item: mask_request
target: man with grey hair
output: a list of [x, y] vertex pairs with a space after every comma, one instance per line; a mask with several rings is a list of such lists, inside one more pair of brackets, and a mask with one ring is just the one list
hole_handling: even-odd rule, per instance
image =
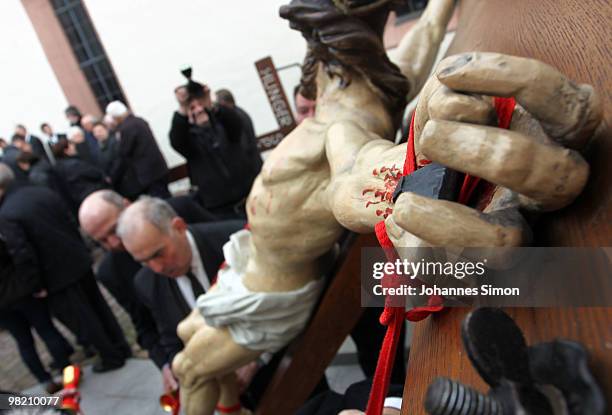
[[[170, 385], [174, 380], [169, 369], [167, 352], [160, 342], [160, 336], [152, 313], [139, 298], [134, 285], [135, 276], [142, 267], [140, 263], [136, 262], [125, 249], [116, 231], [119, 216], [129, 206], [131, 202], [113, 190], [101, 190], [93, 193], [84, 200], [79, 209], [79, 222], [82, 230], [89, 236], [104, 247], [106, 252], [97, 270], [96, 277], [111, 293], [130, 316], [136, 330], [138, 343], [143, 349], [147, 350], [150, 358], [162, 371], [165, 385]], [[170, 198], [168, 202], [179, 215], [188, 223], [197, 223], [211, 221], [215, 219], [187, 196]], [[165, 386], [168, 390], [173, 389], [169, 386]]]
[[117, 124], [116, 135], [119, 141], [117, 163], [111, 174], [114, 188], [124, 196], [132, 200], [143, 194], [164, 198], [171, 197], [167, 187], [168, 167], [148, 124], [144, 119], [134, 116], [121, 101], [113, 101], [106, 107], [106, 113], [111, 116]]
[[148, 197], [142, 197], [125, 209], [119, 218], [117, 233], [123, 245], [136, 261], [142, 263], [143, 267], [134, 278], [135, 291], [151, 311], [156, 322], [160, 336], [160, 342], [165, 352], [165, 361], [162, 367], [165, 391], [170, 391], [179, 387], [172, 373], [170, 364], [175, 355], [183, 349], [183, 344], [177, 335], [176, 330], [178, 323], [189, 314], [194, 307], [197, 297], [208, 290], [223, 260], [222, 246], [229, 240], [230, 235], [244, 226], [244, 221], [237, 220], [187, 225], [168, 203], [160, 199]]
[[98, 288], [92, 270], [91, 258], [74, 221], [65, 205], [57, 194], [47, 188], [36, 186], [13, 187], [13, 176], [6, 165], [0, 163], [0, 217], [18, 226], [21, 230], [32, 249], [31, 255], [39, 265], [43, 287], [41, 297], [47, 297], [51, 311], [69, 328], [79, 337], [91, 343], [100, 354], [100, 361], [95, 364], [93, 369], [96, 373], [120, 368], [131, 353], [120, 326]]

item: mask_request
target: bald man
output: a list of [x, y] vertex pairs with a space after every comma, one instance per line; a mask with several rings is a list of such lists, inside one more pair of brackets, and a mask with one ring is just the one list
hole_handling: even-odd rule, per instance
[[[135, 261], [125, 249], [120, 238], [116, 234], [117, 223], [120, 215], [132, 202], [112, 190], [100, 190], [89, 195], [82, 203], [79, 210], [79, 222], [82, 230], [103, 247], [107, 251], [97, 270], [96, 277], [103, 284], [130, 316], [136, 330], [138, 344], [149, 353], [150, 358], [163, 371], [168, 359], [166, 351], [161, 344], [157, 325], [151, 311], [140, 299], [135, 289], [134, 278], [142, 266], [139, 262]], [[204, 210], [187, 196], [170, 198], [167, 202], [174, 208], [187, 223], [214, 221], [215, 217]], [[168, 373], [164, 378], [164, 386], [169, 390], [173, 379]]]
[[123, 209], [129, 205], [129, 201], [114, 191], [108, 190], [103, 190], [92, 193], [84, 200], [79, 209], [79, 221], [82, 230], [107, 250], [96, 272], [96, 278], [102, 283], [129, 315], [136, 330], [138, 344], [144, 349], [148, 351], [149, 356], [157, 366], [161, 369], [166, 359], [159, 343], [159, 336], [154, 319], [147, 307], [138, 299], [134, 289], [133, 279], [136, 274], [141, 268], [141, 264], [133, 260], [129, 253], [124, 249], [120, 239], [116, 236], [115, 231], [118, 218]]

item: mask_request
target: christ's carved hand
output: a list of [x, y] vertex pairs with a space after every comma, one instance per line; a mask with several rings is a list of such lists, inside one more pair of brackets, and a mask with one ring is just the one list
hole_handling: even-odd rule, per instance
[[[602, 112], [598, 97], [590, 85], [577, 85], [550, 66], [535, 60], [492, 53], [475, 53], [452, 56], [443, 60], [424, 88], [417, 107], [414, 126], [417, 161], [430, 160], [486, 180], [498, 186], [493, 197], [482, 212], [453, 202], [434, 200], [408, 193], [403, 194], [397, 199], [392, 217], [387, 220], [387, 228], [393, 241], [403, 246], [415, 236], [435, 246], [513, 246], [522, 244], [528, 237], [528, 228], [517, 209], [551, 211], [568, 206], [580, 193], [588, 180], [589, 166], [578, 151], [586, 146], [601, 122]], [[493, 96], [516, 97], [517, 104], [509, 130], [497, 128], [493, 102]]]

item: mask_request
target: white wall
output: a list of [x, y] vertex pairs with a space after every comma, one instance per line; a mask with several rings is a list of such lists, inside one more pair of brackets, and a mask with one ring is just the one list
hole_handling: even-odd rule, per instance
[[43, 51], [39, 41], [27, 15], [19, 0], [0, 0], [0, 136], [8, 140], [13, 135], [15, 124], [22, 123], [35, 135], [40, 135], [39, 126], [43, 121], [47, 121], [58, 130], [65, 130], [68, 124], [63, 113], [67, 102]]
[[[179, 72], [182, 67], [190, 64], [194, 69], [194, 79], [209, 85], [211, 89], [228, 88], [233, 92], [237, 103], [252, 116], [258, 134], [274, 130], [277, 126], [254, 66], [256, 60], [271, 54], [276, 67], [301, 61], [305, 52], [305, 42], [299, 33], [290, 29], [287, 22], [278, 16], [278, 8], [289, 0], [240, 1], [236, 0], [182, 0], [164, 1], [142, 0], [85, 0], [90, 14], [134, 112], [149, 121], [169, 163], [173, 165], [180, 163], [182, 159], [169, 147], [167, 135], [172, 114], [176, 106], [173, 89], [186, 81]], [[298, 68], [291, 68], [280, 73], [286, 92], [290, 94], [300, 75]]]
[[[276, 66], [301, 62], [305, 51], [305, 42], [299, 33], [289, 29], [288, 22], [278, 17], [278, 8], [289, 0], [172, 0], [84, 0], [129, 101], [136, 114], [148, 120], [170, 166], [180, 164], [183, 160], [169, 147], [167, 135], [172, 114], [176, 106], [173, 94], [174, 87], [185, 82], [179, 70], [186, 65], [194, 66], [194, 79], [208, 84], [213, 91], [220, 88], [228, 88], [234, 93], [237, 103], [252, 115], [258, 135], [276, 129], [277, 125], [254, 67], [254, 61], [271, 54]], [[11, 138], [15, 123], [25, 123], [32, 132], [39, 134], [38, 127], [42, 121], [49, 121], [58, 132], [68, 127], [63, 114], [67, 102], [44, 54], [31, 24], [19, 0], [0, 0], [0, 137]], [[279, 73], [288, 95], [299, 80], [299, 68], [290, 68]]]

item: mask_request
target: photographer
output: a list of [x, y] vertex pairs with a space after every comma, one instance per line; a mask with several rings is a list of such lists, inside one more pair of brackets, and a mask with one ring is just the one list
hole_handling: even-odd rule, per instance
[[240, 118], [234, 109], [218, 106], [212, 106], [209, 87], [191, 80], [191, 69], [182, 72], [189, 80], [187, 85], [176, 88], [175, 93], [179, 106], [173, 117], [171, 129], [169, 134], [172, 147], [186, 158], [191, 182], [197, 189], [197, 199], [202, 206], [221, 219], [246, 218], [245, 203], [252, 184], [258, 172], [253, 163], [253, 159], [243, 147], [242, 142], [243, 126]]

